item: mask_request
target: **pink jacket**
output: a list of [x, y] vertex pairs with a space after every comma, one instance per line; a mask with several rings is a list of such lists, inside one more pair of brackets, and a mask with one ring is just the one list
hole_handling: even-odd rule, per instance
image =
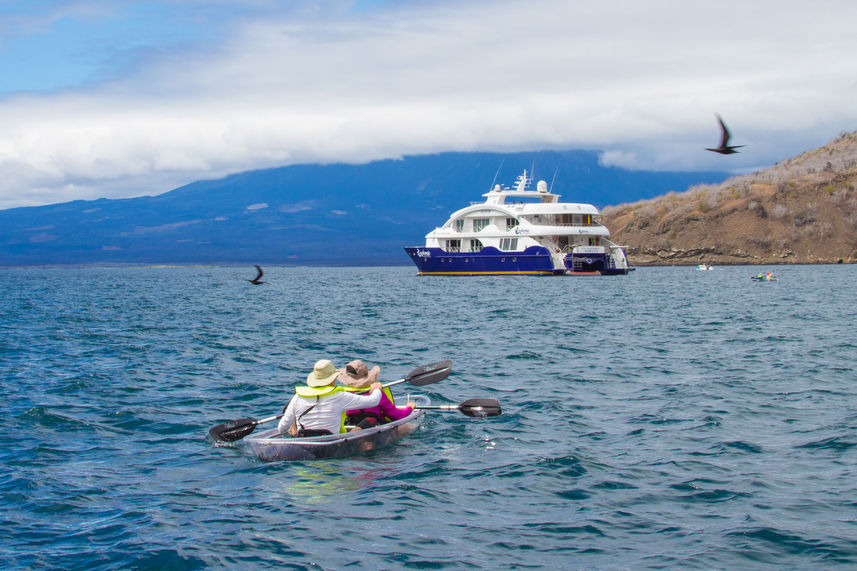
[[363, 409], [348, 410], [346, 414], [350, 415], [360, 413], [374, 414], [382, 418], [386, 417], [391, 421], [402, 419], [409, 415], [414, 409], [410, 406], [400, 408], [396, 407], [387, 394], [387, 390], [383, 390], [379, 405], [374, 407]]

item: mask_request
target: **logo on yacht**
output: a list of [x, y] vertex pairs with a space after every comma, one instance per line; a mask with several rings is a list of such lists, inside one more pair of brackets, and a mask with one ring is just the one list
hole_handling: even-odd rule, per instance
[[416, 252], [416, 256], [423, 258], [430, 258], [431, 256], [431, 252], [427, 250], [419, 250], [419, 248]]

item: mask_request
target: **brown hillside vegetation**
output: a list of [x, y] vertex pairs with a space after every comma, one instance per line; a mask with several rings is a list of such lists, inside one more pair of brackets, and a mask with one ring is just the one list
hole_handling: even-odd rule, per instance
[[604, 223], [610, 229], [612, 241], [625, 246], [632, 265], [696, 264], [704, 262], [715, 264], [784, 264], [857, 262], [857, 131], [843, 134], [829, 144], [755, 173], [731, 178], [720, 184], [695, 186], [682, 193], [671, 193], [649, 200], [603, 208]]

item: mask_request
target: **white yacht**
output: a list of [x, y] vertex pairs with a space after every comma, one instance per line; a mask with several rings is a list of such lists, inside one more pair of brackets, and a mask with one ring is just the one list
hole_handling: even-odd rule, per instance
[[424, 247], [405, 247], [406, 251], [418, 268], [419, 275], [494, 275], [498, 274], [587, 275], [624, 275], [635, 268], [630, 267], [624, 249], [608, 240], [609, 230], [602, 224], [600, 212], [591, 204], [559, 202], [560, 195], [551, 193], [545, 181], [539, 181], [535, 190], [529, 189], [532, 181], [525, 169], [513, 188], [497, 185], [483, 196], [485, 200], [454, 212], [444, 225], [429, 232]]

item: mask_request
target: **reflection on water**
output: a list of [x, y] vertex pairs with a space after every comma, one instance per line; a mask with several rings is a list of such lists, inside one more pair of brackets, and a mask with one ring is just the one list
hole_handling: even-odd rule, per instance
[[296, 505], [306, 505], [327, 502], [346, 498], [353, 492], [370, 485], [374, 480], [373, 474], [367, 473], [353, 472], [340, 463], [323, 462], [302, 463], [291, 471], [293, 475], [288, 482], [283, 482], [282, 491], [291, 498]]
[[401, 467], [395, 462], [378, 458], [374, 456], [361, 460], [356, 459], [322, 460], [299, 462], [278, 462], [267, 466], [279, 466], [288, 477], [283, 479], [278, 490], [285, 494], [299, 507], [332, 502], [347, 501], [357, 492], [368, 489], [382, 481], [395, 475]]

